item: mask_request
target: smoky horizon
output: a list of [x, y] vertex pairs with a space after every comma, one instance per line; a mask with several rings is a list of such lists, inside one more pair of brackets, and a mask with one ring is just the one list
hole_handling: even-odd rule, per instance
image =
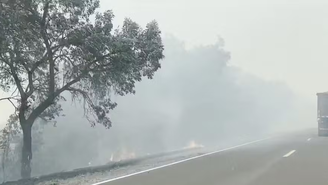
[[[57, 5], [49, 6], [49, 24], [36, 21], [26, 24], [18, 15], [32, 19], [34, 14], [17, 5], [18, 11], [12, 11], [6, 1], [1, 0], [0, 7], [6, 13], [0, 14], [0, 25], [20, 25], [0, 28], [0, 128], [4, 134], [7, 128], [14, 131], [7, 137], [0, 137], [2, 169], [4, 173], [0, 173], [0, 183], [21, 178], [22, 170], [23, 132], [19, 124], [22, 120], [31, 121], [31, 149], [34, 158], [27, 157], [31, 168], [29, 177], [36, 177], [61, 172], [69, 172], [76, 169], [94, 167], [155, 156], [170, 152], [183, 151], [192, 156], [189, 150], [198, 149], [200, 154], [249, 142], [258, 139], [317, 127], [317, 93], [328, 91], [326, 82], [328, 63], [327, 47], [328, 35], [328, 26], [326, 22], [328, 3], [322, 0], [246, 0], [206, 0], [200, 1], [174, 0], [99, 0], [99, 7], [97, 0], [86, 1], [60, 0]], [[48, 100], [49, 106], [38, 116], [34, 116], [34, 110]], [[41, 14], [47, 6], [40, 8], [36, 1], [43, 5], [47, 1], [35, 0], [35, 12]], [[10, 56], [11, 48], [14, 53], [16, 63], [5, 62]], [[39, 33], [34, 32], [46, 26], [50, 27]], [[44, 34], [51, 35], [47, 44], [47, 38]], [[173, 157], [182, 157], [174, 152]], [[15, 86], [19, 83], [23, 84], [21, 88]], [[27, 112], [19, 113], [25, 107]], [[50, 0], [50, 4], [58, 1]]]

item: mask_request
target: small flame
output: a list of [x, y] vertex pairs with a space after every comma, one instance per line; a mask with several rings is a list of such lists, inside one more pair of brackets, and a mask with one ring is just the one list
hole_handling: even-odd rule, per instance
[[136, 156], [135, 152], [128, 152], [124, 147], [120, 152], [114, 153], [111, 154], [110, 161], [120, 161], [125, 160], [132, 159], [136, 158]]
[[186, 149], [201, 148], [205, 147], [204, 146], [195, 142], [193, 139], [188, 145], [188, 146], [184, 148]]
[[114, 159], [114, 153], [112, 153], [110, 159], [110, 161], [113, 161]]

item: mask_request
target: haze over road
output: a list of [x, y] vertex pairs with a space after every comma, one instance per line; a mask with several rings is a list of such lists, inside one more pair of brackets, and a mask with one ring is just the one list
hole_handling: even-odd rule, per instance
[[308, 131], [273, 138], [249, 144], [184, 162], [170, 166], [112, 181], [101, 183], [104, 185], [219, 185], [307, 185], [311, 184], [320, 185], [328, 184], [328, 138], [323, 137], [319, 138], [315, 130], [306, 130]]

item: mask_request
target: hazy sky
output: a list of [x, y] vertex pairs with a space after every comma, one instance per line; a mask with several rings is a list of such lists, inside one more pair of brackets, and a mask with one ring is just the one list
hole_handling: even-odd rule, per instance
[[[322, 0], [101, 0], [102, 10], [110, 9], [114, 11], [116, 25], [120, 25], [125, 17], [129, 17], [142, 25], [154, 19], [158, 21], [164, 34], [172, 34], [185, 41], [188, 47], [203, 44], [214, 43], [219, 35], [225, 40], [227, 50], [231, 52], [231, 64], [241, 66], [244, 70], [266, 79], [283, 81], [291, 87], [296, 92], [314, 100], [316, 91], [328, 91], [328, 47], [328, 0]], [[0, 102], [0, 124], [12, 111], [8, 102]], [[0, 91], [0, 97], [5, 95]]]
[[212, 43], [216, 41], [218, 34], [225, 39], [227, 49], [232, 53], [231, 64], [239, 66], [245, 70], [263, 78], [284, 81], [294, 90], [299, 93], [314, 98], [317, 91], [328, 91], [328, 51], [328, 0], [322, 0], [101, 0], [102, 9], [112, 9], [116, 16], [115, 22], [120, 24], [125, 17], [129, 17], [143, 25], [154, 18], [158, 21], [164, 34], [173, 34], [186, 42], [188, 46]]

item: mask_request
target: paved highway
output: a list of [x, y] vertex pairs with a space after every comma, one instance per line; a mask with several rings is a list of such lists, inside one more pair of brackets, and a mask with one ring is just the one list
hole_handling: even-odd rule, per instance
[[271, 138], [248, 143], [221, 151], [208, 155], [160, 168], [128, 176], [99, 183], [94, 185], [190, 185], [307, 185], [311, 184], [316, 185], [328, 185], [328, 137], [317, 137], [315, 130], [310, 130], [303, 132]]

